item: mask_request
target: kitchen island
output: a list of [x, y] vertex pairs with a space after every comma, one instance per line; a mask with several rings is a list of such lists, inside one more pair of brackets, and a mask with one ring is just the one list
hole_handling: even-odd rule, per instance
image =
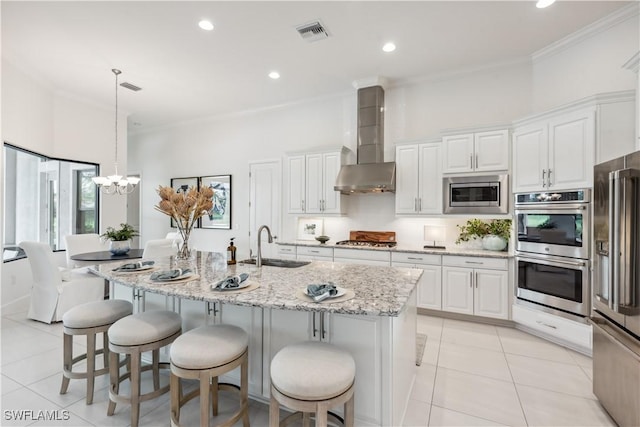
[[[149, 303], [159, 295], [179, 299], [175, 309], [183, 316], [183, 331], [204, 323], [229, 323], [242, 327], [250, 334], [250, 393], [254, 399], [268, 399], [270, 361], [281, 348], [291, 343], [307, 340], [319, 340], [329, 342], [350, 351], [356, 362], [356, 425], [401, 425], [415, 376], [416, 287], [423, 270], [406, 268], [378, 267], [315, 261], [299, 268], [257, 267], [250, 264], [227, 266], [224, 257], [219, 254], [201, 252], [191, 261], [176, 261], [172, 258], [157, 259], [154, 269], [190, 268], [197, 276], [194, 280], [161, 283], [150, 281], [151, 271], [132, 273], [118, 273], [111, 270], [122, 263], [102, 264], [94, 268], [96, 274], [114, 283], [119, 290], [116, 294], [126, 296], [132, 292], [122, 292], [122, 287], [135, 289], [137, 296], [143, 290], [147, 296], [147, 309], [154, 305]], [[308, 285], [328, 282], [353, 292], [352, 298], [343, 301], [316, 303], [303, 300], [299, 294]], [[213, 291], [210, 286], [228, 276], [248, 272], [250, 285], [247, 291]], [[224, 380], [237, 382], [237, 373], [233, 373]]]

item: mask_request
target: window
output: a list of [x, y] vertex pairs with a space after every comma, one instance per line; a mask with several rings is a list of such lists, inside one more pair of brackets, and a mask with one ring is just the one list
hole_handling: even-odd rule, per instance
[[4, 225], [3, 260], [6, 261], [25, 257], [18, 245], [21, 241], [28, 240], [46, 242], [55, 250], [64, 249], [64, 236], [70, 234], [96, 233], [98, 229], [98, 205], [97, 188], [90, 179], [98, 174], [98, 164], [51, 158], [4, 143]]

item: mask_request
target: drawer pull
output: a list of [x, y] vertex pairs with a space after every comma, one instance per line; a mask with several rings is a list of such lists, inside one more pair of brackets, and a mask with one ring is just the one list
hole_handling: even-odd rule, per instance
[[319, 254], [317, 253], [321, 253], [317, 250], [310, 250], [309, 252]]
[[539, 320], [537, 320], [536, 323], [540, 324], [540, 325], [554, 329], [557, 329], [557, 327], [553, 325], [548, 324]]
[[424, 258], [414, 257], [407, 257], [407, 259], [413, 260], [417, 260], [422, 261], [423, 259]]
[[466, 264], [482, 265], [484, 264], [483, 262], [471, 261], [465, 261]]

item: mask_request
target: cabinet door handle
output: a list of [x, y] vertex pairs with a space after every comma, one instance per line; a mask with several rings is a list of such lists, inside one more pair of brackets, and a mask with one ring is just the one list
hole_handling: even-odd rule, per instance
[[479, 288], [478, 287], [477, 272], [474, 272], [474, 280], [475, 288]]
[[318, 332], [316, 326], [316, 313], [312, 313], [312, 329], [313, 337], [316, 337], [316, 332]]
[[543, 169], [542, 174], [542, 179], [543, 183], [542, 184], [543, 188], [546, 187], [546, 171], [547, 170]]
[[323, 312], [320, 313], [321, 319], [321, 339], [324, 340], [325, 338], [326, 331], [325, 324], [325, 313]]
[[417, 200], [419, 199], [415, 198], [414, 199], [414, 210], [416, 213], [418, 209], [417, 208]]
[[473, 287], [473, 272], [470, 272], [470, 287]]
[[539, 320], [536, 320], [536, 323], [540, 324], [540, 325], [554, 329], [557, 329], [557, 327], [553, 325], [548, 324]]
[[548, 169], [547, 178], [548, 176], [548, 183], [547, 187], [550, 188], [552, 184], [551, 178], [552, 172], [552, 170], [550, 169]]
[[475, 157], [476, 163], [476, 170], [478, 167], [479, 162], [478, 159], [478, 155], [477, 153]]
[[473, 154], [470, 154], [470, 166], [472, 170], [474, 165], [473, 158]]
[[421, 212], [422, 210], [422, 200], [421, 198], [417, 199], [419, 200], [419, 210], [417, 211]]

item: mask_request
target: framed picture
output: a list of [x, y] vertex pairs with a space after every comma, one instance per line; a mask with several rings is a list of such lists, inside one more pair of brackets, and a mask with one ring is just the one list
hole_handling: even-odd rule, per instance
[[[198, 189], [198, 177], [190, 177], [188, 178], [172, 178], [170, 182], [171, 189], [172, 187], [176, 193], [181, 193], [186, 192], [189, 188], [193, 187]], [[171, 218], [171, 228], [177, 228], [177, 224], [173, 218]]]
[[315, 237], [319, 236], [323, 234], [323, 219], [314, 219], [300, 218], [298, 221], [298, 234], [297, 238], [300, 240], [315, 240]]
[[214, 193], [213, 198], [213, 206], [207, 215], [203, 215], [200, 219], [200, 227], [210, 229], [231, 229], [232, 213], [232, 185], [231, 175], [220, 175], [216, 176], [199, 177], [200, 188], [211, 187]]

